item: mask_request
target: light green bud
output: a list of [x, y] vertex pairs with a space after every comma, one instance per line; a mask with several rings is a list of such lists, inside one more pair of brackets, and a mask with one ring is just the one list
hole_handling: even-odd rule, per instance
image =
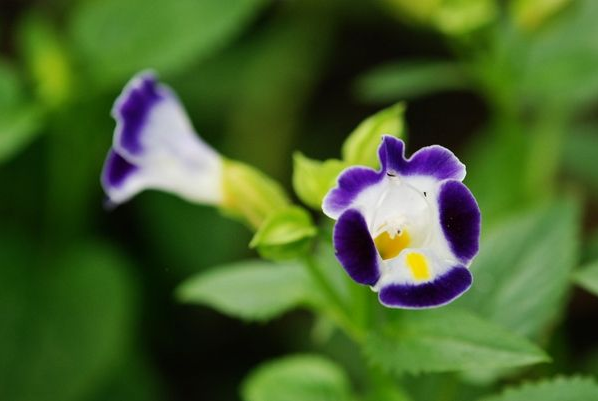
[[223, 201], [221, 207], [224, 213], [240, 219], [256, 230], [262, 225], [269, 215], [287, 208], [290, 204], [286, 194], [279, 183], [253, 167], [240, 162], [229, 160], [223, 160]]
[[263, 258], [274, 260], [286, 260], [296, 258], [300, 256], [308, 250], [311, 242], [311, 238], [317, 234], [317, 230], [313, 223], [310, 214], [304, 209], [297, 206], [289, 206], [289, 207], [270, 214], [260, 227], [254, 236], [249, 247], [257, 249], [260, 254]]
[[293, 156], [294, 163], [293, 176], [293, 186], [297, 195], [303, 203], [317, 210], [321, 209], [322, 200], [329, 190], [336, 184], [336, 180], [341, 171], [348, 165], [340, 160], [330, 159], [324, 162], [308, 158], [299, 152], [296, 152]]
[[380, 144], [383, 135], [390, 135], [400, 138], [404, 136], [405, 127], [404, 120], [404, 115], [405, 107], [404, 103], [398, 103], [390, 107], [380, 111], [364, 120], [358, 126], [348, 137], [344, 143], [342, 149], [343, 160], [350, 165], [362, 165], [377, 168], [379, 164], [377, 154], [377, 150]]

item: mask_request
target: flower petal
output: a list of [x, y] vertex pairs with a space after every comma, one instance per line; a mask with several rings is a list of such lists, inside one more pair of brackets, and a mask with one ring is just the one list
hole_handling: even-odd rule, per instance
[[380, 162], [382, 171], [387, 172], [401, 173], [404, 169], [406, 164], [405, 153], [405, 147], [404, 142], [396, 137], [385, 135], [378, 149], [378, 155]]
[[133, 78], [127, 85], [115, 103], [112, 113], [118, 123], [115, 143], [121, 151], [131, 155], [137, 155], [143, 151], [142, 135], [148, 124], [152, 110], [162, 101], [164, 101], [164, 96], [158, 92], [158, 85], [155, 76], [150, 73], [142, 73]]
[[451, 151], [439, 145], [434, 145], [423, 148], [414, 153], [409, 159], [405, 158], [403, 141], [391, 136], [384, 136], [383, 141], [379, 149], [379, 158], [384, 172], [397, 173], [404, 176], [428, 176], [433, 177], [438, 180], [455, 179], [460, 181], [464, 179], [466, 172], [465, 167]]
[[404, 172], [405, 175], [423, 175], [435, 177], [438, 180], [453, 179], [461, 181], [465, 178], [466, 172], [465, 167], [451, 151], [439, 145], [433, 145], [427, 147], [421, 148], [410, 157], [407, 163], [407, 168]]
[[437, 277], [431, 281], [418, 284], [405, 283], [401, 284], [394, 283], [390, 283], [381, 287], [379, 294], [379, 299], [382, 304], [388, 307], [414, 309], [438, 307], [447, 304], [461, 295], [471, 286], [473, 279], [471, 274], [468, 269], [463, 266], [458, 265], [451, 268], [442, 275]]
[[158, 83], [154, 74], [145, 72], [137, 75], [129, 82], [115, 103], [112, 113], [117, 122], [114, 135], [113, 148], [107, 157], [102, 178], [102, 184], [112, 203], [122, 203], [141, 191], [150, 188], [168, 191], [190, 201], [209, 204], [220, 204], [224, 198], [222, 186], [222, 160], [219, 154], [201, 140], [194, 131], [184, 109], [173, 92], [167, 87]]
[[140, 164], [143, 160], [152, 159], [163, 159], [167, 158], [183, 160], [188, 164], [204, 165], [214, 163], [219, 157], [215, 151], [203, 142], [195, 132], [183, 107], [174, 93], [167, 86], [159, 84], [154, 74], [145, 72], [133, 77], [116, 101], [112, 111], [113, 116], [117, 122], [114, 138], [114, 147], [116, 151], [128, 160]]
[[374, 285], [378, 280], [380, 276], [380, 258], [374, 244], [369, 232], [364, 218], [361, 213], [354, 209], [349, 209], [342, 214], [338, 220], [334, 228], [333, 240], [337, 258], [352, 279], [361, 284], [370, 285]]
[[131, 163], [111, 149], [108, 154], [104, 165], [101, 177], [101, 182], [105, 192], [107, 195], [111, 204], [116, 204], [124, 202], [132, 197], [145, 188], [144, 182], [137, 177], [139, 171], [139, 167]]
[[450, 180], [442, 184], [440, 191], [438, 200], [439, 204], [439, 216], [442, 229], [452, 251], [455, 255], [462, 263], [467, 264], [477, 254], [479, 247], [479, 240], [481, 228], [481, 217], [479, 208], [475, 199], [467, 187], [459, 181]]
[[362, 191], [367, 188], [380, 182], [383, 178], [382, 174], [372, 169], [364, 167], [349, 167], [338, 177], [338, 185], [327, 193], [323, 201], [322, 207], [325, 214], [331, 218], [336, 219], [351, 206], [353, 202]]

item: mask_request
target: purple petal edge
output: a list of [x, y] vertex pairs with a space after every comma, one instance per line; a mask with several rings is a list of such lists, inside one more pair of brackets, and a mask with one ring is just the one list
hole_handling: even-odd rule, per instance
[[403, 141], [397, 138], [390, 136], [384, 136], [378, 152], [383, 172], [393, 172], [404, 176], [419, 175], [432, 176], [438, 180], [453, 179], [461, 181], [465, 176], [465, 167], [451, 151], [439, 145], [434, 145], [422, 148], [417, 151], [408, 159], [405, 158], [405, 146]]
[[369, 168], [356, 166], [345, 169], [338, 179], [338, 185], [327, 194], [323, 202], [323, 208], [325, 212], [332, 213], [342, 213], [345, 209], [349, 207], [362, 190], [381, 181], [383, 177], [381, 173]]
[[118, 141], [118, 148], [123, 150], [133, 155], [137, 155], [143, 151], [141, 136], [142, 131], [151, 110], [163, 97], [159, 90], [158, 82], [154, 74], [150, 73], [142, 73], [133, 78], [125, 88], [115, 103], [113, 110], [113, 115], [117, 122], [117, 132], [116, 137]]
[[345, 169], [338, 178], [338, 185], [327, 194], [323, 202], [323, 208], [326, 214], [336, 218], [335, 214], [339, 214], [346, 210], [364, 189], [379, 182], [388, 174], [397, 174], [405, 176], [415, 175], [430, 176], [440, 181], [451, 179], [461, 181], [465, 176], [465, 167], [451, 151], [439, 145], [434, 145], [423, 148], [414, 153], [410, 159], [405, 159], [405, 145], [403, 141], [393, 136], [384, 136], [378, 150], [378, 155], [381, 167], [379, 171], [366, 167], [356, 166]]
[[108, 195], [111, 188], [117, 188], [121, 186], [131, 174], [138, 170], [138, 167], [130, 163], [124, 158], [112, 149], [108, 153], [103, 169], [101, 181], [104, 188]]
[[352, 279], [360, 284], [369, 285], [374, 285], [378, 280], [380, 276], [379, 265], [379, 256], [369, 232], [364, 218], [357, 210], [349, 209], [342, 214], [335, 225], [333, 237], [336, 257]]
[[481, 215], [479, 207], [475, 199], [467, 187], [459, 181], [451, 180], [444, 183], [441, 188], [438, 199], [439, 205], [440, 223], [443, 231], [452, 251], [459, 260], [466, 264], [476, 255], [479, 249], [479, 241], [481, 229]]
[[468, 269], [462, 266], [455, 266], [442, 276], [436, 278], [434, 281], [418, 285], [402, 284], [392, 284], [381, 288], [379, 295], [379, 299], [382, 304], [389, 307], [412, 309], [432, 308], [444, 305], [454, 300], [470, 288], [474, 279]]

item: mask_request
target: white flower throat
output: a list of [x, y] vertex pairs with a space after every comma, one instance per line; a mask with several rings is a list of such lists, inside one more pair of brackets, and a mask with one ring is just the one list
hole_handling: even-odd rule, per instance
[[371, 216], [368, 226], [373, 239], [382, 259], [386, 260], [396, 258], [405, 248], [422, 248], [429, 242], [431, 234], [432, 214], [432, 209], [428, 203], [427, 194], [414, 187], [398, 176], [389, 176], [381, 186], [377, 202], [373, 206]]

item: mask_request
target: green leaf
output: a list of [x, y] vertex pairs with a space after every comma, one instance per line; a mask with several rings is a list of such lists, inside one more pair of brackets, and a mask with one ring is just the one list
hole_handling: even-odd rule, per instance
[[594, 126], [584, 127], [574, 134], [568, 135], [565, 141], [563, 141], [563, 155], [562, 153], [563, 168], [568, 172], [590, 186], [593, 190], [594, 194], [598, 194], [598, 169], [596, 169], [596, 156], [598, 153], [598, 127]]
[[42, 117], [42, 110], [38, 107], [34, 105], [22, 105], [6, 110], [0, 110], [0, 162], [6, 161], [23, 149], [32, 142], [41, 131]]
[[455, 62], [439, 60], [412, 60], [404, 62], [388, 64], [377, 67], [360, 77], [356, 84], [356, 91], [359, 98], [370, 102], [396, 101], [423, 96], [442, 91], [468, 88], [469, 82], [462, 68]]
[[563, 308], [573, 266], [576, 264], [579, 245], [578, 234], [579, 219], [577, 207], [574, 202], [560, 201], [545, 207], [512, 217], [483, 237], [480, 253], [474, 261], [471, 270], [474, 277], [474, 286], [457, 302], [468, 307], [477, 313], [519, 334], [534, 338], [538, 338], [545, 328], [554, 322]]
[[598, 229], [594, 229], [589, 233], [588, 233], [584, 239], [582, 257], [581, 261], [585, 263], [598, 259]]
[[188, 66], [193, 62], [207, 57], [232, 40], [253, 18], [265, 3], [265, 0], [234, 0], [223, 2], [216, 0], [187, 0], [165, 1], [125, 0], [105, 0], [101, 1], [85, 1], [73, 12], [70, 30], [74, 40], [94, 76], [103, 82], [116, 82], [127, 78], [141, 69], [153, 68], [165, 73], [177, 72]]
[[294, 165], [293, 172], [293, 186], [296, 193], [303, 203], [317, 210], [321, 210], [322, 200], [327, 193], [335, 184], [340, 173], [347, 165], [340, 160], [330, 159], [323, 162], [308, 158], [299, 152], [295, 152], [293, 156]]
[[586, 103], [590, 102], [598, 96], [598, 76], [594, 73], [598, 67], [598, 45], [594, 39], [598, 34], [598, 26], [595, 22], [595, 16], [598, 11], [598, 2], [591, 0], [577, 0], [564, 10], [561, 16], [544, 29], [538, 31], [531, 39], [527, 37], [519, 39], [521, 43], [528, 46], [524, 51], [525, 60], [517, 59], [517, 64], [523, 66], [523, 75], [517, 79], [520, 98], [530, 100], [539, 104], [552, 104], [574, 112]]
[[247, 377], [242, 386], [242, 397], [244, 401], [348, 401], [353, 399], [348, 378], [343, 370], [333, 362], [320, 356], [310, 355], [294, 355], [268, 362], [260, 366]]
[[[368, 374], [369, 390], [364, 398], [365, 401], [413, 401], [423, 399], [414, 397], [402, 387], [405, 384], [412, 384], [412, 380], [416, 380], [416, 377], [411, 377], [408, 383], [399, 383], [394, 376], [385, 374], [383, 371], [370, 366], [367, 370]], [[358, 363], [362, 363], [360, 359]], [[428, 400], [432, 398], [424, 398]]]
[[32, 104], [28, 104], [26, 100], [22, 82], [14, 69], [0, 60], [0, 162], [5, 161], [17, 153], [33, 140], [34, 137], [40, 132], [41, 118], [41, 109], [37, 106]]
[[402, 138], [405, 132], [404, 116], [405, 106], [403, 103], [398, 103], [390, 107], [380, 111], [361, 122], [353, 132], [348, 137], [343, 144], [342, 151], [343, 160], [350, 165], [363, 165], [373, 167], [378, 167], [378, 159], [377, 150], [379, 146], [383, 135], [389, 135]]
[[475, 196], [482, 212], [484, 229], [487, 229], [511, 214], [515, 211], [520, 210], [528, 203], [526, 188], [526, 174], [521, 173], [528, 169], [530, 143], [530, 138], [511, 124], [501, 122], [493, 124], [470, 143], [465, 162], [467, 169], [467, 175], [465, 182]]
[[296, 264], [288, 263], [273, 264], [268, 262], [255, 260], [256, 261], [245, 261], [216, 267], [206, 272], [198, 274], [184, 281], [176, 290], [177, 297], [182, 302], [199, 304], [209, 306], [229, 316], [247, 320], [267, 320], [278, 316], [296, 307], [307, 304], [310, 298], [311, 282], [302, 267]]
[[529, 383], [519, 387], [508, 389], [501, 394], [483, 398], [478, 401], [586, 401], [598, 399], [598, 386], [593, 379], [587, 378], [574, 378], [557, 378], [550, 381], [545, 381], [537, 383]]
[[575, 273], [574, 277], [574, 281], [580, 286], [598, 296], [598, 261], [594, 261], [587, 266], [585, 266]]
[[317, 234], [317, 230], [313, 223], [310, 214], [304, 209], [297, 206], [290, 206], [288, 208], [271, 213], [257, 231], [250, 244], [250, 248], [257, 248], [261, 256], [267, 259], [278, 260], [283, 260], [295, 258], [301, 255], [307, 251], [311, 242], [311, 238]]
[[375, 388], [372, 393], [367, 395], [365, 399], [367, 401], [412, 401], [412, 398], [405, 393], [401, 391], [388, 386], [389, 387]]
[[438, 310], [401, 312], [397, 319], [380, 328], [373, 329], [367, 337], [364, 350], [371, 362], [383, 368], [398, 373], [437, 372], [512, 367], [540, 363], [548, 359], [545, 353], [529, 341], [472, 314], [456, 309], [445, 308]]
[[22, 83], [19, 76], [13, 68], [4, 61], [0, 59], [0, 110], [3, 110], [21, 101], [22, 101], [23, 94]]
[[[461, 374], [456, 374], [449, 372], [444, 373], [424, 374], [414, 376], [410, 376], [408, 381], [404, 381], [404, 385], [414, 401], [437, 400], [473, 401], [483, 395], [488, 394], [488, 387], [479, 384], [473, 385], [460, 378]], [[447, 393], [451, 395], [448, 398]]]
[[133, 303], [133, 283], [127, 275], [129, 264], [114, 250], [103, 245], [94, 243], [78, 243], [58, 257], [46, 255], [41, 266], [36, 266], [35, 252], [25, 248], [16, 241], [3, 238], [0, 245], [0, 258], [3, 262], [0, 268], [0, 399], [14, 401], [45, 399], [60, 401], [72, 401], [81, 399], [103, 383], [129, 344], [132, 329]]

